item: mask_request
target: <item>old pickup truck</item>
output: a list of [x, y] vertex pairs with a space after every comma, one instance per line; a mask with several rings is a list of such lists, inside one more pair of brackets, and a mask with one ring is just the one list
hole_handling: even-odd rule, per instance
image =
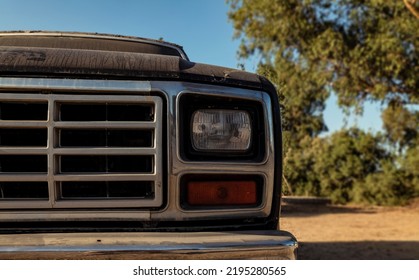
[[291, 234], [279, 229], [282, 167], [280, 107], [274, 86], [266, 78], [248, 72], [191, 62], [180, 46], [157, 40], [103, 34], [22, 31], [0, 33], [0, 259], [43, 259], [120, 258], [155, 259], [295, 259], [297, 242]]

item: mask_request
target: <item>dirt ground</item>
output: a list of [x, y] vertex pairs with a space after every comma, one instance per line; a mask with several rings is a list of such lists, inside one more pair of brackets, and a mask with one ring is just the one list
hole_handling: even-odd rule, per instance
[[419, 199], [407, 206], [401, 207], [361, 207], [291, 204], [282, 205], [282, 218], [280, 224], [282, 230], [287, 230], [294, 234], [299, 242], [298, 258], [314, 260], [318, 259], [335, 260], [345, 260], [352, 259], [359, 260], [368, 259], [375, 260], [394, 259], [398, 260], [409, 259], [419, 260]]

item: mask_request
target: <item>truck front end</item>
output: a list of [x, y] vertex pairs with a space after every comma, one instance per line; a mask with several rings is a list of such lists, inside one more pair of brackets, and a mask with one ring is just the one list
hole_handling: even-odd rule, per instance
[[278, 229], [280, 204], [282, 168], [280, 114], [275, 88], [265, 78], [247, 72], [190, 62], [180, 47], [162, 42], [130, 37], [78, 33], [13, 32], [0, 34], [0, 258], [112, 258], [195, 259], [294, 259], [297, 243], [293, 235]]

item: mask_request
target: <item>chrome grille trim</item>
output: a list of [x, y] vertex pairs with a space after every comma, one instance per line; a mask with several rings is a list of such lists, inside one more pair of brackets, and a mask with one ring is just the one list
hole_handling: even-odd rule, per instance
[[[0, 96], [0, 102], [37, 103], [46, 103], [48, 112], [45, 120], [4, 120], [0, 120], [0, 129], [9, 128], [21, 129], [30, 128], [42, 128], [47, 129], [47, 147], [37, 147], [0, 146], [0, 156], [16, 156], [43, 155], [47, 156], [47, 172], [41, 173], [22, 172], [2, 173], [0, 164], [0, 187], [2, 191], [1, 182], [48, 182], [48, 198], [43, 199], [35, 198], [7, 198], [6, 194], [0, 191], [0, 209], [57, 208], [138, 208], [142, 209], [162, 206], [163, 200], [162, 176], [163, 176], [162, 158], [164, 146], [162, 142], [163, 128], [163, 102], [161, 97], [145, 95], [120, 95], [97, 95], [97, 93], [76, 93], [68, 94], [50, 93], [46, 94], [22, 93], [8, 93], [2, 92]], [[151, 131], [151, 147], [70, 147], [60, 148], [59, 129], [70, 129], [85, 130], [97, 129], [112, 130], [144, 130]], [[91, 155], [105, 157], [107, 162], [107, 156], [144, 156], [151, 159], [151, 172], [128, 172], [122, 171], [109, 173], [108, 171], [91, 173], [75, 172], [60, 174], [59, 164], [61, 156], [71, 156], [69, 155], [86, 156]], [[116, 105], [139, 105], [151, 106], [153, 115], [152, 120], [131, 121], [75, 121], [60, 121], [60, 104], [75, 104], [80, 105], [99, 104], [106, 107]], [[151, 182], [153, 186], [153, 193], [143, 197], [119, 197], [115, 198], [101, 197], [78, 199], [63, 199], [59, 193], [59, 182], [122, 182], [126, 181], [135, 182]]]

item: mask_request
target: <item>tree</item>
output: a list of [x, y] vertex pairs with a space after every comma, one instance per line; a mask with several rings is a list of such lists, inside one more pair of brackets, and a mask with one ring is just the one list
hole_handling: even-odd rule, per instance
[[311, 196], [328, 196], [328, 194], [322, 192], [320, 183], [321, 179], [314, 169], [317, 160], [322, 154], [325, 144], [325, 140], [317, 137], [313, 139], [308, 136], [301, 140], [298, 147], [292, 145], [287, 149], [284, 160], [284, 173], [286, 176], [288, 182], [292, 187], [292, 195]]
[[403, 180], [405, 181], [402, 183], [412, 189], [413, 196], [419, 196], [419, 167], [418, 169], [419, 163], [419, 145], [417, 144], [407, 149], [405, 156], [400, 159], [401, 170], [403, 173]]
[[282, 71], [278, 71], [269, 65], [260, 65], [258, 72], [263, 75], [266, 76], [277, 85], [279, 85], [278, 89], [282, 110], [282, 114], [283, 128], [286, 134], [290, 136], [288, 146], [293, 147], [299, 146], [301, 141], [307, 136], [314, 137], [327, 130], [326, 126], [323, 119], [323, 111], [325, 107], [325, 101], [330, 94], [323, 89], [319, 83], [314, 80], [305, 79], [307, 71], [297, 69], [288, 63], [287, 69], [282, 69]]
[[[341, 191], [340, 196], [346, 201], [353, 199], [353, 188], [357, 182], [367, 182], [366, 178], [371, 175], [369, 182], [381, 180], [383, 166], [369, 169], [362, 165], [369, 163], [364, 161], [358, 162], [348, 154], [342, 154], [338, 159], [345, 164], [340, 171], [327, 157], [328, 153], [339, 155], [338, 150], [329, 145], [330, 141], [341, 146], [342, 150], [349, 153], [358, 151], [355, 146], [346, 146], [339, 140], [350, 141], [350, 137], [365, 137], [359, 132], [350, 131], [338, 134], [331, 139], [318, 140], [319, 134], [327, 130], [322, 115], [326, 100], [331, 92], [336, 93], [340, 106], [348, 111], [352, 108], [361, 113], [365, 101], [376, 101], [387, 107], [382, 114], [388, 144], [398, 146], [398, 155], [391, 155], [392, 160], [400, 162], [415, 161], [418, 154], [413, 152], [419, 143], [417, 107], [410, 106], [419, 103], [418, 55], [419, 41], [419, 21], [413, 16], [417, 10], [416, 0], [393, 1], [371, 0], [339, 0], [335, 1], [317, 0], [227, 0], [230, 6], [229, 17], [235, 27], [235, 37], [241, 39], [239, 56], [245, 59], [251, 56], [257, 56], [260, 61], [258, 72], [267, 75], [277, 85], [283, 107], [284, 128], [287, 139], [285, 173], [291, 184], [299, 188], [296, 193], [331, 194]], [[368, 170], [369, 173], [359, 173], [346, 187], [329, 180], [323, 171], [329, 168], [328, 172], [336, 171], [336, 176], [343, 176], [342, 170], [354, 164], [360, 170]], [[395, 171], [391, 174], [400, 174], [400, 182], [407, 184], [406, 178], [417, 173], [411, 171], [403, 171], [403, 165], [394, 165]], [[381, 151], [383, 142], [382, 138], [372, 141], [376, 147], [368, 146], [375, 151]], [[329, 148], [326, 154], [318, 154], [318, 158], [313, 158], [316, 152]], [[386, 184], [389, 188], [397, 181], [387, 180]]]
[[[380, 145], [381, 141], [381, 137], [361, 130], [357, 128], [351, 128], [349, 129], [343, 129], [334, 133], [329, 137], [324, 140], [325, 143], [316, 155], [316, 160], [313, 169], [319, 180], [320, 184], [321, 194], [325, 196], [329, 196], [334, 202], [343, 203], [356, 200], [354, 193], [356, 184], [363, 181], [371, 174], [375, 174], [380, 173], [383, 169], [382, 161], [387, 160], [391, 157], [387, 151]], [[369, 186], [364, 185], [362, 189], [368, 189]]]
[[262, 63], [272, 64], [279, 73], [292, 67], [297, 71], [302, 71], [310, 81], [315, 81], [325, 89], [334, 90], [337, 94], [341, 105], [350, 106], [360, 104], [367, 99], [378, 100], [401, 100], [405, 103], [419, 102], [417, 74], [419, 71], [417, 50], [419, 46], [419, 22], [414, 19], [401, 1], [387, 1], [339, 0], [334, 2], [323, 0], [229, 0], [230, 8], [229, 17], [233, 22], [237, 37], [242, 39], [240, 54], [244, 58], [258, 53], [262, 58]]
[[387, 137], [394, 147], [398, 147], [398, 152], [401, 153], [407, 148], [412, 148], [419, 144], [419, 111], [411, 111], [404, 107], [399, 104], [390, 104], [382, 113], [383, 126], [386, 132]]
[[303, 195], [328, 196], [335, 202], [340, 203], [345, 203], [353, 199], [353, 190], [355, 182], [365, 179], [368, 174], [373, 173], [381, 169], [380, 161], [388, 156], [385, 150], [379, 145], [380, 141], [380, 137], [364, 132], [356, 127], [335, 132], [328, 137], [318, 137], [311, 139], [307, 137], [298, 151], [293, 151], [291, 148], [285, 159], [285, 170], [289, 182], [295, 186], [297, 194]]
[[[294, 194], [299, 195], [320, 196], [329, 197], [335, 203], [342, 203], [353, 202], [386, 205], [390, 205], [402, 203], [414, 193], [413, 178], [419, 179], [418, 173], [410, 161], [403, 164], [404, 168], [400, 169], [393, 163], [396, 159], [385, 147], [382, 135], [374, 135], [357, 128], [350, 128], [337, 131], [327, 137], [316, 137], [312, 139], [306, 136], [299, 150], [290, 148], [285, 159], [285, 171], [289, 183], [294, 186]], [[414, 156], [408, 159], [413, 160]]]

